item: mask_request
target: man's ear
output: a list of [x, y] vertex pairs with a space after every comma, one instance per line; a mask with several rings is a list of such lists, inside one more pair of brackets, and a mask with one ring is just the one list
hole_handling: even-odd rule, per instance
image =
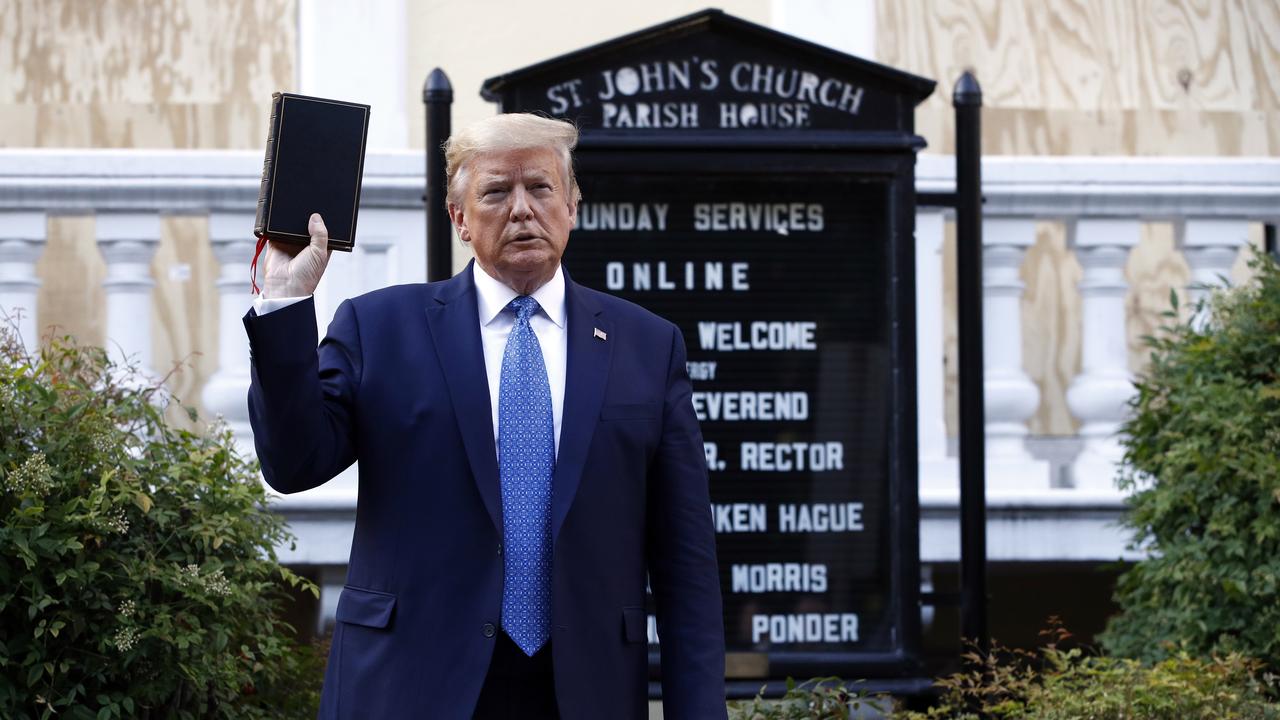
[[469, 241], [469, 232], [466, 226], [466, 222], [463, 209], [455, 203], [448, 203], [447, 208], [450, 219], [460, 240], [465, 243]]
[[571, 228], [576, 226], [576, 217], [579, 202], [577, 198], [576, 192], [570, 195], [567, 204]]

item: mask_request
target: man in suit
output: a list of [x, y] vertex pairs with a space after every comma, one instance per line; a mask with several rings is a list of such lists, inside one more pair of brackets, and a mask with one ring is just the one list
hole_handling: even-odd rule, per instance
[[265, 478], [279, 492], [297, 492], [322, 484], [359, 459], [359, 498], [347, 583], [340, 598], [320, 712], [322, 718], [647, 718], [646, 578], [655, 598], [661, 651], [664, 711], [667, 718], [725, 718], [721, 603], [702, 440], [693, 410], [682, 336], [675, 326], [630, 303], [574, 284], [560, 265], [580, 199], [570, 160], [578, 131], [566, 122], [513, 113], [489, 118], [454, 135], [447, 147], [450, 215], [461, 240], [472, 245], [476, 258], [462, 274], [443, 282], [386, 288], [342, 302], [317, 351], [312, 295], [328, 260], [327, 233], [318, 214], [311, 219], [312, 244], [301, 249], [273, 245], [266, 250], [263, 293], [245, 319], [252, 354], [251, 419]]

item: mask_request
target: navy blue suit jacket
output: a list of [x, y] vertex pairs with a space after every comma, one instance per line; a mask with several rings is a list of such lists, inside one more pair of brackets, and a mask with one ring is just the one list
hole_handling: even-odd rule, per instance
[[[245, 318], [253, 358], [249, 410], [265, 479], [274, 489], [287, 494], [319, 486], [359, 459], [359, 496], [347, 584], [341, 594], [320, 711], [321, 718], [469, 718], [479, 696], [500, 626], [503, 570], [499, 475], [472, 273], [468, 270], [445, 282], [390, 287], [342, 302], [317, 352], [313, 301]], [[674, 325], [628, 302], [579, 286], [566, 277], [568, 356], [561, 436], [553, 483], [552, 645], [556, 691], [562, 718], [646, 718], [647, 692], [646, 571], [656, 600], [666, 718], [725, 718], [722, 610], [702, 440], [691, 403], [682, 336]]]

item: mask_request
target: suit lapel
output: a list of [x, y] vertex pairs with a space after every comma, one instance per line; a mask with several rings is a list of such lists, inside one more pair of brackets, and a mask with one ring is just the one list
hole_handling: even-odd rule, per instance
[[612, 344], [596, 336], [595, 330], [599, 329], [607, 336], [610, 331], [604, 312], [585, 291], [573, 282], [566, 274], [567, 340], [567, 360], [566, 381], [559, 449], [553, 480], [552, 538], [556, 539], [574, 499], [583, 475], [587, 451], [597, 424], [609, 373]]
[[488, 384], [479, 329], [476, 295], [471, 268], [469, 264], [465, 271], [434, 288], [434, 297], [429, 300], [425, 311], [436, 351], [443, 369], [449, 393], [477, 488], [499, 534], [503, 532], [501, 499]]

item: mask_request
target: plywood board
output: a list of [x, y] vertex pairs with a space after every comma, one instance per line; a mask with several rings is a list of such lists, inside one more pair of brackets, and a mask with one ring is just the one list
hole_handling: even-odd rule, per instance
[[989, 154], [1276, 155], [1280, 147], [1280, 4], [1274, 0], [1236, 0], [1205, 2], [1201, 0], [1067, 0], [877, 0], [878, 61], [939, 80], [939, 91], [917, 110], [917, 125], [936, 152], [951, 152], [954, 146], [950, 88], [965, 69], [976, 73], [984, 92], [984, 150]]
[[101, 284], [106, 274], [105, 264], [96, 246], [93, 216], [50, 217], [47, 222], [47, 243], [35, 269], [40, 284], [37, 301], [37, 323], [42, 337], [50, 333], [56, 336], [73, 335], [82, 343], [101, 345], [105, 339], [105, 293]]
[[[167, 386], [184, 405], [203, 410], [199, 395], [207, 379], [217, 370], [218, 360], [219, 297], [216, 286], [218, 266], [208, 242], [208, 223], [206, 217], [165, 217], [161, 224], [161, 239], [152, 262], [152, 274], [154, 281], [151, 325], [153, 329], [153, 367], [157, 373], [168, 377]], [[246, 295], [244, 301], [246, 311], [251, 299]]]
[[108, 0], [102, 3], [73, 0], [16, 0], [0, 4], [0, 125], [8, 130], [0, 140], [4, 146], [76, 147], [260, 147], [264, 141], [271, 92], [293, 87], [296, 63], [296, 0]]

